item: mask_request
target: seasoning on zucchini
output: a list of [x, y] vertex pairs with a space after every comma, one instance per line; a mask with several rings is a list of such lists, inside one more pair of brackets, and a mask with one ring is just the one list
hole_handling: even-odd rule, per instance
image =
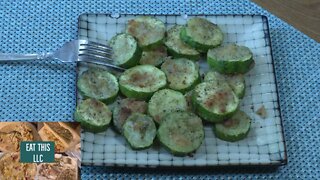
[[156, 135], [157, 130], [155, 125], [151, 117], [150, 116], [139, 113], [134, 113], [126, 120], [123, 126], [123, 134], [127, 141], [133, 149], [144, 149], [152, 145], [154, 139]]
[[108, 106], [103, 103], [100, 101], [93, 99], [87, 99], [83, 101], [77, 106], [74, 116], [74, 117], [77, 122], [80, 122], [82, 128], [88, 131], [96, 133], [101, 132], [106, 130], [111, 121], [112, 117], [112, 113], [108, 107]]
[[251, 124], [251, 119], [245, 112], [238, 110], [234, 116], [228, 119], [221, 123], [214, 124], [213, 129], [214, 133], [216, 137], [225, 141], [235, 142], [245, 138], [249, 132]]
[[119, 81], [120, 89], [121, 93], [130, 98], [134, 98], [142, 100], [146, 100], [150, 98], [153, 94], [155, 92], [165, 87], [167, 82], [165, 73], [163, 72], [159, 69], [154, 66], [150, 65], [139, 65], [132, 68], [128, 69], [120, 76]]
[[222, 121], [227, 118], [231, 117], [236, 111], [239, 105], [239, 100], [230, 87], [226, 82], [220, 81], [215, 82], [211, 81], [209, 82], [204, 82], [197, 85], [193, 92], [192, 100], [195, 107], [196, 113], [205, 120], [216, 123]]
[[146, 113], [147, 109], [147, 103], [144, 101], [139, 101], [134, 99], [128, 98], [127, 98], [119, 101], [119, 104], [116, 105], [113, 111], [113, 123], [115, 128], [121, 133], [123, 132], [123, 125], [129, 116], [134, 113]]
[[203, 126], [202, 121], [199, 117], [192, 113], [188, 112], [173, 112], [164, 117], [164, 118], [158, 129], [157, 136], [161, 143], [173, 154], [179, 156], [183, 156], [191, 153], [195, 151], [199, 148], [203, 141], [204, 137], [204, 130]]
[[177, 91], [176, 91], [169, 89], [163, 89], [153, 94], [151, 98], [148, 105], [148, 112], [153, 118], [156, 123], [160, 124], [162, 120], [162, 119], [167, 113], [181, 111], [186, 111], [187, 109], [187, 102], [183, 94]]
[[168, 49], [168, 52], [175, 58], [187, 58], [193, 60], [199, 60], [200, 56], [200, 53], [196, 50], [190, 46], [180, 39], [180, 32], [183, 27], [182, 25], [175, 25], [167, 31], [167, 37], [165, 43]]
[[115, 36], [110, 40], [109, 45], [112, 47], [113, 51], [112, 59], [114, 60], [115, 65], [117, 65], [126, 68], [132, 67], [138, 64], [139, 60], [141, 57], [142, 51], [139, 47], [137, 42], [134, 37], [128, 34], [127, 34], [122, 33]]
[[194, 86], [200, 82], [199, 68], [198, 64], [190, 60], [184, 58], [180, 58], [178, 59], [169, 59], [164, 62], [161, 67], [161, 70], [166, 74], [169, 88], [179, 91], [184, 93], [184, 92], [188, 91], [193, 88], [194, 88]]
[[165, 46], [161, 46], [157, 48], [150, 51], [143, 51], [142, 56], [139, 62], [141, 64], [148, 64], [153, 65], [157, 67], [161, 65], [166, 59], [167, 55], [167, 50]]
[[182, 28], [180, 34], [180, 38], [186, 43], [197, 50], [201, 52], [207, 52], [208, 49], [213, 48], [218, 46], [222, 43], [223, 39], [223, 34], [220, 28], [215, 24], [203, 18], [196, 17], [188, 20], [186, 27]]
[[252, 68], [254, 64], [253, 55], [249, 48], [248, 48], [244, 46], [239, 46], [235, 44], [231, 44], [227, 45], [212, 49], [209, 50], [207, 54], [207, 61], [210, 66], [215, 70], [220, 73], [225, 74], [235, 74], [242, 73], [242, 74], [247, 72]]
[[130, 34], [135, 37], [138, 41], [139, 46], [143, 49], [152, 49], [159, 46], [163, 43], [164, 38], [166, 29], [164, 23], [160, 20], [154, 17], [146, 16], [142, 17], [142, 16], [128, 21], [127, 30], [126, 30], [128, 34]]
[[83, 74], [82, 73], [78, 79], [77, 85], [78, 89], [83, 96], [87, 98], [92, 98], [103, 101], [103, 102], [107, 103], [111, 103], [116, 99], [119, 89], [118, 83], [116, 77], [107, 71], [97, 69], [86, 70]]
[[220, 74], [216, 72], [212, 71], [209, 71], [205, 76], [204, 81], [217, 81], [218, 79], [224, 81], [226, 81], [232, 89], [237, 96], [241, 99], [244, 97], [245, 93], [245, 80], [243, 75], [242, 74], [232, 75], [226, 75]]

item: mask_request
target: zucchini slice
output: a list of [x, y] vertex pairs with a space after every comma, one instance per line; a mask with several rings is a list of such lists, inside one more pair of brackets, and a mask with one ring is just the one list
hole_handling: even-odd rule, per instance
[[116, 105], [113, 111], [113, 122], [114, 126], [118, 132], [122, 133], [123, 131], [123, 125], [129, 116], [134, 113], [146, 113], [147, 111], [147, 103], [144, 101], [139, 101], [134, 99], [128, 98], [120, 100], [119, 104]]
[[164, 62], [161, 67], [161, 70], [166, 74], [168, 82], [169, 88], [179, 91], [184, 93], [184, 92], [188, 91], [193, 88], [200, 82], [199, 68], [198, 64], [190, 60], [184, 58], [181, 58], [177, 59], [169, 59]]
[[80, 122], [82, 128], [88, 131], [96, 133], [101, 132], [106, 130], [111, 121], [112, 117], [112, 113], [108, 107], [108, 106], [103, 103], [100, 101], [93, 99], [87, 99], [83, 101], [77, 106], [74, 116], [74, 117], [77, 122]]
[[202, 121], [199, 117], [192, 113], [188, 112], [173, 112], [164, 117], [163, 122], [161, 123], [157, 133], [157, 136], [161, 143], [173, 154], [177, 156], [184, 156], [189, 154], [195, 151], [199, 148], [202, 143], [204, 139], [204, 129]]
[[167, 37], [165, 43], [166, 47], [167, 47], [170, 54], [175, 58], [187, 58], [193, 60], [199, 60], [200, 56], [200, 53], [196, 50], [190, 46], [180, 39], [180, 32], [183, 27], [182, 25], [175, 25], [167, 31]]
[[161, 46], [157, 48], [150, 51], [143, 51], [142, 56], [139, 62], [141, 64], [146, 64], [153, 65], [157, 67], [161, 65], [166, 59], [167, 55], [167, 50], [165, 46]]
[[138, 64], [139, 60], [141, 57], [142, 51], [139, 47], [134, 37], [128, 34], [127, 34], [122, 33], [115, 36], [110, 40], [109, 44], [112, 48], [113, 49], [113, 53], [112, 57], [114, 61], [115, 65], [122, 66], [120, 67], [128, 68], [132, 67]]
[[151, 117], [150, 116], [138, 113], [134, 113], [126, 120], [123, 126], [124, 136], [132, 148], [133, 149], [144, 149], [151, 146], [152, 145], [157, 132], [156, 126], [155, 125]]
[[223, 34], [220, 28], [215, 24], [203, 18], [196, 17], [188, 20], [186, 27], [182, 28], [180, 34], [180, 38], [186, 43], [197, 50], [201, 52], [207, 52], [209, 48], [213, 48], [218, 46], [222, 43], [223, 39]]
[[116, 77], [107, 71], [105, 71], [98, 69], [90, 69], [81, 74], [78, 79], [77, 86], [79, 91], [84, 97], [97, 99], [102, 101], [108, 104], [113, 102], [116, 98], [119, 90], [119, 87], [118, 82]]
[[177, 91], [176, 91], [169, 89], [163, 89], [153, 94], [151, 98], [148, 105], [148, 112], [153, 118], [156, 123], [160, 124], [162, 120], [162, 119], [167, 113], [181, 111], [186, 111], [187, 109], [187, 102], [183, 94]]
[[252, 68], [254, 64], [253, 55], [249, 48], [248, 48], [244, 46], [239, 46], [235, 44], [231, 44], [227, 45], [212, 49], [209, 50], [207, 54], [207, 61], [210, 66], [215, 70], [220, 73], [225, 74], [235, 74], [242, 73], [242, 74], [247, 72]]
[[238, 110], [234, 116], [228, 119], [221, 123], [214, 124], [213, 129], [214, 133], [216, 137], [225, 141], [228, 141], [233, 142], [241, 140], [245, 138], [249, 132], [251, 124], [251, 119], [245, 112]]
[[215, 82], [212, 81], [208, 82], [199, 83], [193, 91], [192, 101], [195, 106], [195, 110], [197, 114], [205, 120], [216, 123], [216, 122], [220, 122], [232, 116], [236, 111], [239, 105], [239, 100], [230, 87], [226, 82], [219, 81]]
[[162, 44], [165, 36], [165, 33], [166, 29], [164, 23], [160, 20], [154, 17], [146, 16], [142, 16], [128, 21], [127, 29], [126, 30], [128, 34], [130, 34], [135, 37], [138, 41], [139, 46], [143, 49], [146, 50], [155, 48]]
[[245, 93], [245, 89], [246, 89], [244, 76], [242, 74], [232, 75], [226, 75], [220, 74], [216, 72], [212, 71], [209, 71], [205, 76], [204, 81], [215, 81], [219, 80], [222, 81], [226, 81], [232, 89], [237, 96], [241, 99], [244, 97]]
[[150, 65], [139, 65], [132, 68], [128, 69], [120, 76], [119, 81], [120, 90], [126, 97], [139, 99], [140, 100], [146, 100], [150, 98], [153, 94], [155, 92], [165, 87], [167, 83], [166, 77], [164, 72], [154, 66]]

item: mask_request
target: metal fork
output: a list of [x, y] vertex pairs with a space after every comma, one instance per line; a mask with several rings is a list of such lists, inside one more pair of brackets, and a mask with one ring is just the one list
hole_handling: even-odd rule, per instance
[[86, 62], [100, 65], [109, 67], [115, 69], [119, 71], [124, 71], [125, 69], [115, 65], [112, 63], [114, 62], [111, 57], [112, 55], [112, 48], [108, 46], [99, 43], [93, 42], [86, 40], [74, 40], [64, 44], [61, 48], [53, 52], [46, 53], [32, 54], [0, 54], [0, 61], [24, 61], [39, 60], [51, 58], [52, 59], [56, 59], [65, 63], [78, 62]]

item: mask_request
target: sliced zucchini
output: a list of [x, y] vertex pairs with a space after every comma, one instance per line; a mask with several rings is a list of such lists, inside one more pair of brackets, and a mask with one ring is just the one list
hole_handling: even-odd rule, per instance
[[168, 30], [166, 39], [165, 44], [168, 49], [169, 53], [175, 58], [187, 58], [193, 60], [199, 60], [200, 56], [200, 53], [196, 50], [190, 46], [180, 39], [180, 32], [183, 27], [182, 25], [176, 25], [174, 26]]
[[242, 74], [247, 72], [252, 68], [254, 64], [253, 55], [249, 48], [248, 48], [244, 46], [239, 46], [235, 44], [231, 44], [227, 45], [212, 49], [209, 50], [207, 54], [207, 61], [208, 63], [212, 68], [220, 73], [225, 74], [235, 74], [242, 73]]
[[220, 28], [215, 24], [203, 18], [196, 17], [188, 20], [186, 27], [182, 28], [180, 34], [180, 38], [186, 43], [197, 50], [201, 52], [207, 52], [209, 48], [213, 48], [218, 46], [222, 43], [223, 39], [223, 34]]
[[126, 30], [128, 34], [130, 34], [136, 38], [140, 47], [145, 50], [156, 48], [162, 44], [165, 36], [165, 31], [166, 31], [164, 23], [160, 20], [156, 18], [148, 16], [142, 16], [128, 21], [127, 29]]
[[84, 97], [97, 99], [102, 101], [106, 103], [110, 103], [114, 101], [116, 99], [119, 89], [119, 87], [118, 82], [116, 77], [107, 71], [102, 70], [98, 69], [90, 69], [81, 74], [78, 79], [77, 86], [79, 91]]
[[120, 100], [119, 104], [116, 105], [113, 111], [113, 123], [115, 128], [121, 133], [123, 132], [123, 125], [129, 116], [134, 113], [146, 113], [147, 111], [147, 103], [144, 101], [139, 101], [134, 99], [128, 98]]
[[88, 131], [96, 133], [101, 132], [106, 130], [111, 121], [112, 117], [112, 113], [108, 107], [108, 106], [103, 103], [100, 101], [93, 99], [87, 99], [83, 101], [77, 106], [74, 116], [75, 120], [75, 121], [80, 122], [82, 128]]
[[152, 145], [157, 132], [157, 131], [156, 127], [151, 117], [150, 116], [138, 113], [134, 113], [126, 120], [123, 126], [124, 136], [125, 137], [127, 141], [133, 149], [144, 149]]
[[141, 64], [146, 64], [153, 65], [157, 67], [161, 65], [165, 60], [167, 56], [167, 50], [165, 46], [161, 46], [157, 48], [150, 51], [143, 51], [142, 56], [139, 62]]
[[166, 74], [168, 82], [169, 88], [179, 91], [184, 93], [185, 92], [190, 90], [191, 89], [200, 82], [199, 67], [199, 65], [192, 61], [184, 58], [181, 58], [177, 59], [169, 59], [164, 62], [161, 67], [161, 70]]
[[115, 65], [117, 65], [125, 68], [129, 68], [134, 66], [138, 64], [139, 60], [141, 57], [142, 51], [138, 45], [138, 44], [134, 37], [128, 34], [127, 34], [122, 33], [115, 36], [110, 40], [109, 45], [112, 47], [113, 51], [112, 59], [114, 60]]
[[187, 109], [187, 102], [183, 94], [177, 91], [176, 91], [169, 89], [163, 89], [153, 94], [148, 104], [148, 112], [153, 118], [156, 123], [160, 124], [162, 120], [162, 119], [167, 113], [181, 111], [186, 111]]
[[245, 138], [249, 132], [251, 124], [251, 119], [245, 112], [238, 110], [234, 115], [234, 116], [228, 119], [221, 123], [214, 124], [213, 129], [214, 133], [216, 137], [225, 141], [228, 141], [233, 142], [241, 140]]
[[139, 65], [132, 68], [128, 69], [120, 76], [119, 81], [120, 90], [126, 97], [139, 99], [140, 100], [146, 100], [150, 98], [153, 94], [155, 92], [165, 87], [167, 83], [166, 77], [164, 72], [154, 66], [150, 65]]
[[221, 81], [226, 81], [232, 89], [237, 96], [241, 99], [244, 97], [245, 93], [245, 80], [243, 75], [242, 74], [232, 75], [226, 75], [220, 74], [216, 72], [212, 71], [209, 71], [205, 76], [204, 81], [217, 81], [218, 79]]
[[239, 100], [230, 87], [226, 82], [219, 81], [215, 82], [212, 81], [208, 82], [203, 82], [196, 86], [193, 92], [192, 100], [195, 107], [196, 113], [205, 120], [212, 122], [220, 122], [232, 116], [236, 111], [239, 105]]
[[203, 126], [202, 121], [199, 117], [192, 113], [188, 112], [173, 112], [164, 117], [163, 121], [160, 125], [157, 134], [157, 136], [161, 143], [173, 154], [178, 156], [182, 156], [186, 155], [195, 151], [199, 148], [202, 143], [204, 139], [204, 130]]

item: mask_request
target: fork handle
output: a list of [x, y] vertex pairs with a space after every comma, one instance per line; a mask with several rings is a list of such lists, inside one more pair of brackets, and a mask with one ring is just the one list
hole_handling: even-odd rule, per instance
[[52, 53], [47, 53], [31, 54], [4, 54], [0, 53], [0, 61], [24, 61], [35, 60], [46, 59], [52, 56]]

